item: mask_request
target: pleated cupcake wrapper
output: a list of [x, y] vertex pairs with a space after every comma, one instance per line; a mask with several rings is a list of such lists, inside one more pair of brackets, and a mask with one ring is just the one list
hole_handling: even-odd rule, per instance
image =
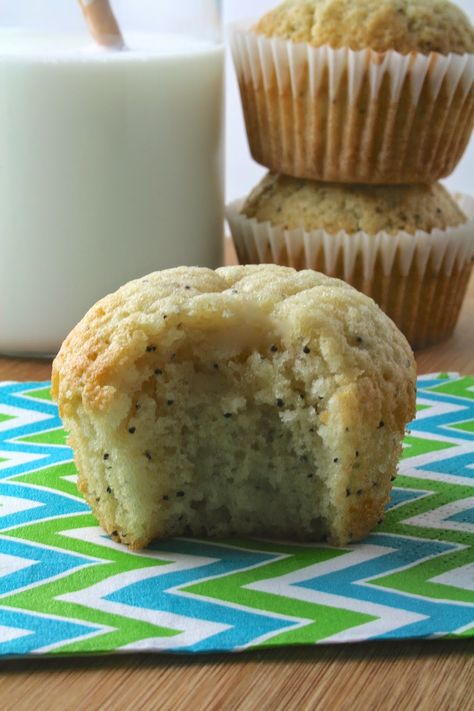
[[[298, 177], [350, 182], [432, 182], [452, 171], [463, 153], [471, 132], [474, 109], [472, 86], [474, 81], [474, 54], [403, 54], [393, 51], [379, 53], [369, 50], [333, 49], [326, 45], [318, 48], [277, 38], [268, 38], [250, 31], [247, 25], [235, 25], [231, 33], [231, 46], [241, 93], [250, 147], [255, 159], [273, 170]], [[387, 76], [389, 80], [389, 92], [387, 96]]]
[[[474, 198], [462, 194], [458, 198], [460, 207], [468, 217], [468, 223], [444, 230], [435, 229], [430, 233], [419, 231], [412, 235], [402, 231], [393, 236], [383, 231], [371, 236], [361, 231], [351, 234], [342, 231], [335, 235], [322, 230], [287, 229], [247, 217], [240, 212], [244, 200], [238, 200], [227, 206], [226, 214], [240, 263], [276, 263], [300, 269], [304, 268], [315, 269], [344, 280], [371, 295], [403, 331], [414, 348], [419, 348], [443, 339], [451, 333], [455, 325], [467, 285], [474, 253]], [[362, 263], [363, 281], [357, 280], [356, 269]]]
[[318, 255], [324, 254], [324, 270], [329, 274], [333, 274], [342, 251], [344, 270], [341, 278], [351, 280], [358, 255], [362, 255], [364, 276], [367, 280], [373, 273], [379, 255], [385, 277], [391, 274], [396, 256], [402, 276], [408, 275], [415, 263], [418, 274], [423, 275], [429, 261], [434, 272], [442, 269], [447, 276], [463, 267], [474, 255], [474, 198], [463, 194], [459, 198], [459, 205], [469, 219], [467, 223], [445, 230], [434, 229], [431, 233], [419, 231], [412, 235], [402, 231], [394, 235], [382, 231], [373, 236], [361, 231], [351, 235], [342, 231], [334, 235], [322, 229], [307, 231], [300, 228], [287, 230], [282, 226], [276, 226], [268, 222], [259, 222], [254, 218], [248, 218], [240, 212], [244, 201], [239, 199], [227, 207], [226, 214], [238, 254], [246, 254], [252, 261], [261, 262], [267, 260], [278, 263], [282, 257], [289, 266], [300, 264], [303, 253], [305, 268], [312, 268]]

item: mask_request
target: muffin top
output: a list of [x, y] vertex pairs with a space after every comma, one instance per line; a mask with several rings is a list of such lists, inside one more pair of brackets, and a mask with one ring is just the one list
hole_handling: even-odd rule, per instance
[[315, 47], [327, 44], [334, 48], [347, 47], [356, 50], [370, 48], [378, 52], [394, 50], [404, 54], [414, 51], [426, 54], [437, 52], [444, 54], [474, 52], [474, 30], [467, 17], [457, 6], [447, 0], [287, 0], [262, 17], [253, 30], [268, 37], [278, 37], [298, 42], [306, 42]]
[[295, 343], [299, 354], [309, 342], [313, 351], [312, 362], [327, 363], [327, 372], [333, 374], [340, 389], [366, 375], [387, 394], [387, 371], [393, 384], [392, 393], [404, 393], [395, 409], [388, 401], [386, 411], [381, 413], [388, 426], [402, 431], [406, 422], [413, 416], [415, 373], [413, 355], [405, 338], [392, 322], [373, 301], [344, 282], [310, 270], [300, 271], [271, 264], [226, 267], [215, 270], [196, 267], [182, 267], [156, 272], [130, 282], [95, 304], [66, 338], [53, 364], [52, 393], [59, 405], [62, 417], [70, 417], [82, 406], [86, 412], [108, 413], [109, 423], [113, 427], [111, 407], [118, 423], [130, 409], [130, 393], [153, 377], [157, 357], [170, 361], [191, 359], [194, 351], [210, 365], [219, 357], [240, 360], [242, 354], [256, 351], [268, 353], [276, 338], [287, 350]]
[[349, 234], [361, 231], [374, 235], [381, 231], [394, 234], [402, 230], [413, 234], [418, 230], [429, 232], [435, 229], [444, 229], [464, 223], [468, 220], [455, 201], [441, 184], [388, 186], [370, 186], [315, 182], [272, 173], [268, 173], [250, 194], [241, 210], [243, 214], [260, 222], [268, 221], [274, 225], [283, 225], [285, 229], [302, 228], [306, 231], [322, 229], [333, 235], [343, 230]]

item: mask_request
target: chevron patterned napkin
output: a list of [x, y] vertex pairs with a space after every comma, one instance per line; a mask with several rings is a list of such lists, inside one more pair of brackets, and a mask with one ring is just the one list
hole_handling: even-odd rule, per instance
[[363, 542], [336, 549], [323, 544], [298, 545], [264, 540], [168, 540], [136, 553], [106, 537], [75, 488], [76, 473], [55, 404], [50, 401], [49, 383], [0, 383], [0, 655], [109, 653], [117, 651], [216, 652], [286, 645], [388, 639], [474, 636], [474, 379], [452, 374], [437, 374], [418, 378], [418, 414], [406, 437], [404, 454], [385, 521]]

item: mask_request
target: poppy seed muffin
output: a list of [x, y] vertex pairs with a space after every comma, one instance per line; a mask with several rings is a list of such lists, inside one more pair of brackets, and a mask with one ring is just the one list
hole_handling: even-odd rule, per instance
[[467, 222], [467, 218], [455, 201], [441, 184], [425, 184], [406, 186], [351, 185], [319, 182], [297, 179], [282, 175], [268, 173], [252, 191], [244, 203], [241, 213], [260, 222], [270, 221], [274, 225], [284, 225], [285, 229], [301, 228], [307, 231], [322, 229], [333, 235], [341, 230], [352, 234], [361, 230], [372, 236], [383, 230], [391, 235], [403, 230], [413, 235], [418, 229], [429, 233], [436, 229], [442, 230]]
[[338, 546], [364, 537], [383, 515], [397, 465], [405, 425], [415, 415], [415, 363], [406, 339], [372, 301], [342, 282], [311, 272], [269, 265], [212, 269], [185, 267], [158, 272], [128, 284], [95, 305], [66, 339], [53, 365], [52, 391], [69, 434], [79, 472], [79, 486], [103, 526], [115, 538], [137, 549], [155, 538], [179, 535], [263, 535], [312, 540], [326, 539]]
[[295, 177], [332, 182], [379, 184], [406, 184], [435, 182], [453, 171], [463, 154], [471, 135], [474, 118], [474, 29], [462, 11], [446, 0], [287, 0], [264, 16], [253, 27], [237, 26], [230, 37], [240, 90], [249, 145], [254, 160], [273, 171]]
[[377, 52], [393, 50], [406, 55], [411, 52], [452, 54], [474, 53], [474, 31], [467, 17], [460, 8], [447, 0], [351, 0], [287, 0], [261, 18], [254, 28], [255, 32], [268, 37], [278, 37], [296, 42], [305, 42], [316, 48], [326, 44], [334, 48], [348, 47], [354, 50], [372, 49]]
[[465, 197], [462, 204], [469, 209], [469, 219], [456, 201], [441, 184], [400, 186], [351, 185], [317, 182], [268, 173], [246, 199], [227, 206], [227, 216], [240, 264], [274, 263], [300, 269], [314, 269], [333, 277], [340, 278], [371, 297], [404, 333], [412, 347], [417, 349], [442, 341], [451, 335], [456, 325], [471, 273], [474, 254], [474, 201]]

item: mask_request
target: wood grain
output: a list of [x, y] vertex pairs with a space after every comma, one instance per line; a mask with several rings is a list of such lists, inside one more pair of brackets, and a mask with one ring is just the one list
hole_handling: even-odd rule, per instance
[[[196, 657], [175, 657], [168, 655], [130, 655], [107, 657], [8, 660], [0, 663], [0, 704], [3, 711], [81, 710], [110, 709], [177, 711], [285, 710], [376, 711], [474, 711], [474, 644], [467, 641], [411, 641], [295, 648], [235, 655], [215, 655]], [[454, 338], [438, 346], [416, 353], [419, 373], [449, 370], [474, 375], [474, 274]], [[51, 362], [0, 358], [0, 380], [44, 380], [50, 377]]]
[[467, 711], [473, 710], [474, 664], [472, 644], [466, 641], [420, 641], [405, 643], [369, 643], [301, 648], [235, 655], [213, 655], [201, 657], [172, 657], [168, 655], [138, 655], [77, 659], [6, 661], [0, 673], [0, 693], [3, 711], [22, 709], [48, 710], [157, 709], [161, 711], [228, 711], [236, 709], [263, 711], [326, 709], [332, 711]]

